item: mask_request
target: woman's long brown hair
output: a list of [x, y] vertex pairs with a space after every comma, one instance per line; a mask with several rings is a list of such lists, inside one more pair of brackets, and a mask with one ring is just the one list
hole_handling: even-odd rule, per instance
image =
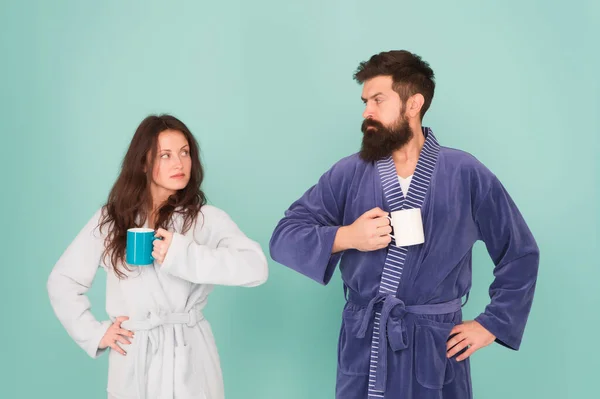
[[185, 124], [171, 115], [151, 115], [144, 119], [136, 130], [122, 164], [121, 171], [113, 187], [103, 208], [99, 226], [101, 231], [104, 226], [109, 226], [105, 244], [104, 260], [109, 259], [118, 278], [122, 279], [126, 277], [123, 269], [130, 271], [125, 262], [126, 241], [127, 229], [135, 227], [142, 227], [150, 216], [149, 213], [152, 208], [152, 200], [149, 187], [157, 151], [158, 135], [165, 130], [173, 130], [181, 132], [188, 141], [192, 163], [189, 183], [186, 187], [171, 195], [159, 208], [156, 217], [155, 229], [160, 227], [166, 229], [174, 213], [182, 214], [184, 222], [181, 233], [187, 232], [196, 221], [201, 208], [206, 202], [206, 198], [201, 189], [204, 174], [199, 155], [199, 145]]

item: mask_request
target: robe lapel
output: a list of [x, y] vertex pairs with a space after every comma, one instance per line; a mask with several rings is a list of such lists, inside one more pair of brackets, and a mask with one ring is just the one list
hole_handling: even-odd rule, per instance
[[[423, 133], [426, 138], [407, 194], [405, 199], [399, 183], [394, 163], [391, 156], [376, 163], [383, 191], [384, 202], [391, 212], [404, 209], [421, 208], [424, 202], [439, 153], [440, 147], [430, 128], [423, 128]], [[395, 297], [401, 280], [408, 251], [408, 247], [397, 247], [393, 240], [387, 254], [379, 288], [378, 296], [384, 301], [386, 297]], [[372, 338], [368, 394], [369, 398], [382, 398], [384, 394], [386, 378], [386, 366], [385, 362], [386, 356], [380, 356], [380, 335], [381, 311], [375, 311], [375, 327]], [[387, 351], [387, 339], [382, 339], [382, 343], [386, 346], [382, 351]], [[383, 320], [385, 326], [387, 320]]]

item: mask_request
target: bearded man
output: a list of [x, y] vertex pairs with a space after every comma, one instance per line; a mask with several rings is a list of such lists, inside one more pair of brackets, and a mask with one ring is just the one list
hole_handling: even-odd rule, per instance
[[[363, 139], [360, 152], [338, 161], [299, 199], [292, 204], [274, 230], [270, 243], [270, 253], [274, 260], [322, 284], [328, 284], [338, 262], [346, 296], [338, 347], [336, 399], [397, 398], [472, 399], [469, 358], [474, 352], [494, 342], [514, 350], [519, 348], [534, 296], [539, 260], [539, 249], [519, 210], [497, 177], [473, 156], [463, 151], [440, 146], [431, 128], [422, 126], [422, 121], [432, 101], [435, 87], [433, 70], [420, 57], [407, 51], [391, 51], [375, 55], [359, 66], [354, 78], [363, 85], [362, 99], [365, 104], [362, 127]], [[472, 274], [472, 248], [477, 240], [483, 241], [495, 265], [489, 305], [473, 320], [463, 321], [461, 307], [471, 288]]]

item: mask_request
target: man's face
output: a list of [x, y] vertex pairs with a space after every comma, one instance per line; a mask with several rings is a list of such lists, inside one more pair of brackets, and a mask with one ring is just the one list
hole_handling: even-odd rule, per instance
[[365, 108], [363, 115], [363, 119], [371, 119], [380, 122], [383, 126], [388, 127], [397, 122], [399, 113], [402, 107], [402, 103], [399, 94], [392, 89], [393, 81], [392, 76], [378, 76], [364, 82], [361, 98], [365, 104]]
[[363, 88], [362, 99], [366, 106], [363, 115], [364, 119], [361, 127], [363, 138], [360, 156], [363, 160], [370, 162], [390, 156], [394, 151], [402, 147], [411, 139], [413, 135], [404, 112], [404, 107], [398, 94], [392, 89], [393, 79], [389, 76], [378, 76], [366, 81]]

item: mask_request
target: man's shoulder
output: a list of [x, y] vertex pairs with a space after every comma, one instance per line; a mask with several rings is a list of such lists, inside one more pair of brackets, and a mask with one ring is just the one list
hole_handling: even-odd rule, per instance
[[335, 186], [350, 184], [357, 175], [362, 175], [369, 167], [373, 167], [374, 163], [365, 161], [361, 159], [358, 153], [354, 153], [343, 158], [335, 162], [328, 170], [323, 173], [320, 180], [325, 181]]
[[366, 162], [360, 158], [359, 153], [354, 153], [352, 154], [347, 156], [343, 158], [338, 161], [332, 166], [336, 166], [340, 168], [352, 167], [356, 167], [358, 165], [367, 165], [367, 162]]
[[354, 153], [343, 158], [334, 163], [331, 167], [328, 172], [332, 177], [340, 177], [344, 176], [353, 175], [357, 170], [361, 170], [367, 167], [372, 164], [361, 159], [358, 153]]
[[478, 173], [487, 174], [491, 174], [490, 170], [474, 155], [466, 151], [454, 148], [441, 146], [440, 151], [440, 156], [445, 168], [458, 168], [462, 170]]

